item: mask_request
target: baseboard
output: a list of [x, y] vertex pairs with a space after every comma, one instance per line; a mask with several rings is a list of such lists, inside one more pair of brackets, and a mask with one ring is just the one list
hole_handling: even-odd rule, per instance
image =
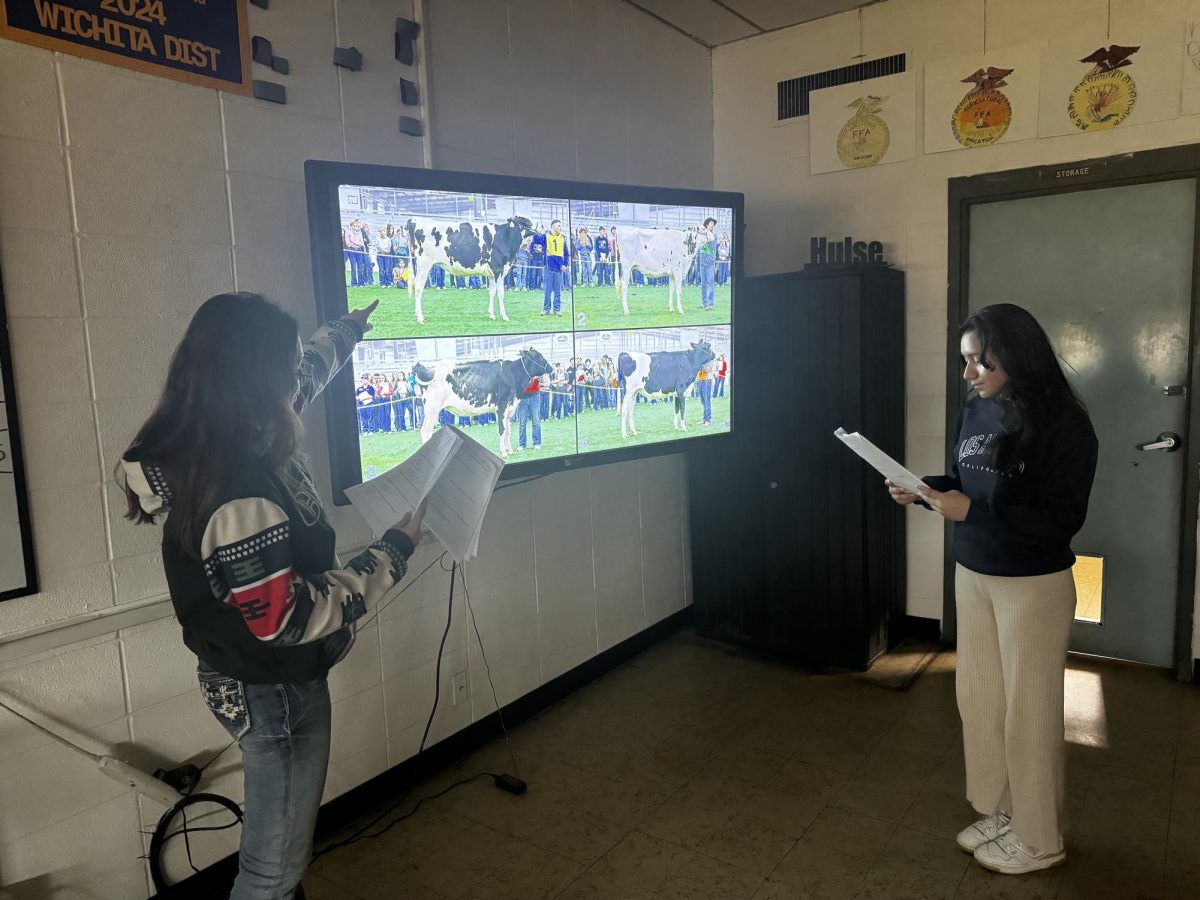
[[898, 624], [898, 632], [892, 642], [893, 646], [901, 640], [910, 639], [921, 640], [936, 643], [941, 643], [941, 624], [940, 619], [905, 615]]
[[[317, 841], [333, 834], [379, 806], [384, 798], [397, 795], [413, 784], [467, 756], [501, 734], [500, 713], [493, 713], [431, 747], [420, 756], [405, 761], [325, 804], [319, 814], [316, 829]], [[692, 622], [693, 608], [689, 606], [600, 654], [505, 706], [502, 711], [504, 720], [510, 729], [533, 717]], [[232, 854], [155, 896], [161, 900], [226, 900], [237, 871], [237, 854]]]

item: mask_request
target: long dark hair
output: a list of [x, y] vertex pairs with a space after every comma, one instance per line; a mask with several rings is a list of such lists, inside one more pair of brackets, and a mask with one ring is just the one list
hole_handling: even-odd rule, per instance
[[[200, 543], [207, 519], [230, 486], [240, 467], [257, 460], [277, 470], [297, 451], [301, 427], [292, 406], [296, 388], [297, 321], [258, 294], [228, 293], [212, 297], [198, 309], [173, 357], [158, 406], [136, 434], [127, 455], [162, 468], [170, 484], [172, 501], [165, 527], [165, 535], [193, 554]], [[140, 506], [137, 494], [126, 484], [127, 518], [141, 524], [154, 521]]]
[[1020, 454], [1027, 452], [1053, 419], [1071, 404], [1085, 410], [1084, 405], [1068, 381], [1048, 336], [1033, 315], [1023, 308], [1013, 304], [1004, 303], [984, 307], [967, 319], [960, 328], [960, 337], [973, 331], [980, 342], [980, 362], [987, 368], [993, 368], [987, 362], [989, 352], [1003, 366], [1009, 380], [1004, 392], [1007, 402], [1002, 422], [1005, 432], [998, 447], [996, 463], [1002, 469], [1015, 465]]

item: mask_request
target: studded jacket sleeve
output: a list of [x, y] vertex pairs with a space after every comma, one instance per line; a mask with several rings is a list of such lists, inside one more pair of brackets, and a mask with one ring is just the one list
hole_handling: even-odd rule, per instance
[[301, 413], [329, 383], [350, 357], [356, 343], [362, 339], [362, 330], [350, 317], [343, 317], [320, 327], [305, 345], [298, 372], [299, 378], [299, 391], [294, 408], [297, 414]]
[[238, 610], [251, 633], [259, 640], [283, 647], [320, 640], [357, 621], [405, 575], [407, 560], [415, 548], [407, 535], [393, 528], [342, 568], [317, 574], [300, 575], [292, 563], [289, 517], [279, 505], [264, 496], [231, 500], [219, 507], [209, 519], [202, 541], [202, 557], [214, 596]]

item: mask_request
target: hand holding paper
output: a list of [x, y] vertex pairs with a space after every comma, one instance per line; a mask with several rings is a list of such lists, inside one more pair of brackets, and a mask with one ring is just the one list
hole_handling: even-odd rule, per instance
[[393, 527], [403, 532], [409, 537], [415, 547], [419, 544], [423, 519], [427, 508], [427, 500], [423, 500], [416, 510], [405, 514], [399, 522]]
[[887, 481], [904, 490], [914, 494], [919, 493], [924, 484], [919, 478], [859, 433], [846, 433], [840, 426], [834, 434], [862, 459], [878, 471]]
[[381, 537], [403, 512], [413, 511], [410, 518], [400, 520], [399, 526], [417, 543], [422, 523], [446, 548], [452, 557], [461, 562], [476, 556], [484, 516], [504, 462], [454, 426], [441, 426], [433, 437], [408, 459], [377, 478], [348, 489], [345, 494], [367, 521], [376, 537]]

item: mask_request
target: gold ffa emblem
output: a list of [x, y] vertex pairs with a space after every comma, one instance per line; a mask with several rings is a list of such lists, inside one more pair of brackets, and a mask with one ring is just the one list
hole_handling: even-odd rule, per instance
[[953, 113], [951, 125], [954, 136], [961, 145], [969, 148], [994, 144], [1005, 134], [1012, 120], [1011, 101], [998, 89], [1008, 84], [1004, 79], [1015, 70], [989, 67], [979, 69], [962, 81], [976, 85], [960, 101]]
[[1093, 68], [1072, 91], [1067, 111], [1076, 126], [1083, 131], [1107, 130], [1118, 126], [1131, 114], [1137, 101], [1137, 87], [1135, 81], [1123, 69], [1131, 65], [1130, 56], [1141, 48], [1112, 45], [1106, 49], [1102, 47], [1079, 62], [1093, 64]]
[[838, 157], [847, 168], [856, 168], [873, 166], [879, 163], [887, 152], [890, 142], [890, 131], [885, 121], [878, 115], [884, 98], [869, 96], [854, 100], [847, 108], [856, 109], [855, 113], [839, 132], [836, 143]]

